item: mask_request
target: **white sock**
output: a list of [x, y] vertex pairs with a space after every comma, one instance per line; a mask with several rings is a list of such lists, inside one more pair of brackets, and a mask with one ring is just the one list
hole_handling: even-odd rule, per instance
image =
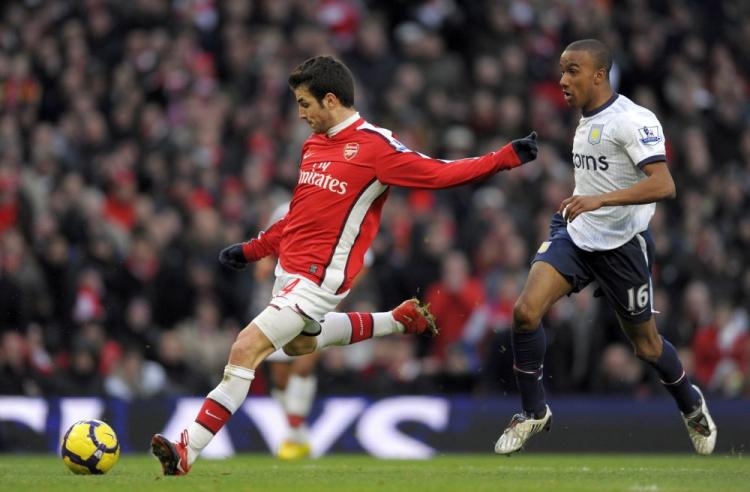
[[383, 312], [372, 313], [373, 319], [373, 337], [380, 337], [396, 333], [404, 333], [404, 326], [395, 320], [391, 311]]
[[308, 416], [315, 397], [317, 386], [317, 380], [315, 376], [301, 376], [293, 374], [289, 378], [285, 394], [285, 400], [287, 403], [286, 409], [288, 414], [304, 417]]
[[364, 316], [372, 316], [372, 336], [379, 337], [395, 333], [403, 333], [404, 329], [403, 325], [394, 319], [391, 312], [365, 313], [343, 313], [333, 312], [326, 314], [324, 320], [321, 324], [322, 329], [321, 334], [317, 336], [317, 349], [319, 350], [334, 345], [345, 345], [363, 340], [355, 338], [352, 343], [352, 324], [351, 315], [356, 320], [362, 321]]
[[[223, 406], [233, 414], [246, 399], [255, 371], [251, 369], [233, 365], [226, 365], [224, 372], [224, 376], [220, 384], [206, 396]], [[188, 428], [188, 461], [191, 466], [198, 457], [201, 451], [207, 446], [214, 436], [212, 432], [194, 420]]]
[[[292, 374], [289, 378], [285, 394], [286, 408], [287, 415], [293, 417], [297, 420], [301, 419], [306, 420], [310, 412], [316, 394], [317, 386], [317, 380], [315, 376], [301, 376]], [[303, 421], [300, 425], [292, 426], [290, 421], [289, 436], [290, 440], [300, 443], [305, 443], [309, 440], [307, 424]]]
[[310, 440], [309, 433], [309, 429], [306, 424], [302, 424], [297, 427], [291, 428], [289, 433], [288, 440], [292, 441], [299, 444], [308, 444]]
[[324, 320], [321, 324], [321, 333], [316, 337], [317, 341], [317, 349], [319, 350], [332, 345], [345, 345], [349, 343], [351, 336], [351, 324], [348, 316], [344, 313], [331, 312], [325, 315]]
[[275, 387], [270, 390], [271, 396], [281, 405], [286, 413], [286, 391]]

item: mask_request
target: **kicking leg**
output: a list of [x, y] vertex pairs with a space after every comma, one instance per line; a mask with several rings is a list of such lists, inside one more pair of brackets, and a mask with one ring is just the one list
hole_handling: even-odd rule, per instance
[[495, 444], [495, 452], [499, 454], [510, 454], [521, 449], [531, 436], [539, 432], [544, 428], [549, 428], [551, 413], [545, 401], [542, 380], [543, 361], [546, 349], [546, 339], [541, 322], [542, 318], [553, 304], [561, 297], [571, 291], [572, 285], [554, 267], [543, 261], [538, 261], [533, 264], [524, 289], [514, 307], [511, 338], [514, 361], [514, 371], [521, 396], [523, 413], [513, 416], [509, 425]]
[[438, 331], [433, 317], [426, 306], [416, 299], [410, 299], [405, 301], [391, 311], [374, 313], [360, 312], [343, 313], [331, 312], [325, 315], [325, 319], [321, 324], [321, 333], [316, 336], [309, 336], [302, 334], [283, 347], [287, 355], [302, 355], [331, 346], [352, 344], [375, 337], [385, 336], [395, 333], [436, 335]]
[[717, 434], [716, 426], [709, 412], [705, 399], [699, 389], [691, 383], [685, 372], [674, 347], [671, 343], [659, 335], [653, 315], [648, 321], [638, 323], [630, 322], [623, 319], [618, 315], [618, 319], [623, 330], [633, 345], [637, 357], [651, 365], [659, 374], [661, 382], [674, 399], [682, 415], [690, 437], [696, 451], [700, 454], [711, 454], [714, 448]]

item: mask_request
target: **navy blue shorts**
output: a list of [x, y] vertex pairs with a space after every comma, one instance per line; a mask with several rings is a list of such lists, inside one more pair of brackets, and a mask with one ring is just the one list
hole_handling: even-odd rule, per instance
[[619, 316], [625, 320], [634, 323], [646, 322], [652, 315], [652, 297], [651, 268], [655, 246], [648, 230], [638, 234], [625, 244], [613, 250], [589, 252], [577, 247], [567, 231], [566, 223], [560, 214], [556, 213], [553, 217], [550, 226], [550, 238], [542, 244], [532, 262], [543, 261], [550, 264], [572, 284], [574, 293], [578, 292], [593, 281], [597, 282], [602, 294], [614, 308]]

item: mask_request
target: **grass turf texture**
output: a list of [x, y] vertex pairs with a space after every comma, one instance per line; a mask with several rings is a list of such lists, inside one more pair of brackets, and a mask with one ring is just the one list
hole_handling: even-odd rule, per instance
[[525, 491], [580, 492], [584, 491], [677, 492], [713, 490], [723, 492], [750, 490], [750, 459], [742, 456], [648, 455], [533, 454], [529, 453], [508, 458], [494, 455], [443, 455], [427, 461], [401, 461], [379, 460], [364, 455], [334, 455], [315, 460], [286, 463], [266, 455], [243, 455], [220, 461], [200, 460], [187, 477], [163, 477], [156, 459], [146, 455], [123, 455], [110, 473], [100, 476], [74, 476], [57, 457], [33, 455], [18, 456], [0, 455], [0, 491], [78, 491], [85, 490], [120, 491], [292, 491], [296, 492], [339, 491]]

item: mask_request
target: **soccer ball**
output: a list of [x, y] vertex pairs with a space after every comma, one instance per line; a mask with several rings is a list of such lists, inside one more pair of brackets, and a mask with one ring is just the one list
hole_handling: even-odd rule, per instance
[[61, 445], [61, 455], [66, 466], [75, 474], [103, 474], [108, 472], [118, 460], [120, 452], [119, 442], [113, 429], [103, 421], [97, 420], [83, 420], [73, 424], [64, 435]]

